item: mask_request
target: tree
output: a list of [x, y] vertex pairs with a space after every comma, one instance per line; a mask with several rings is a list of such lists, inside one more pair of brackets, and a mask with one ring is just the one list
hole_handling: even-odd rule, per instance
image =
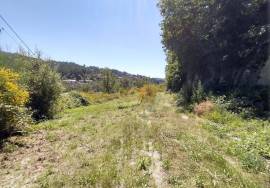
[[116, 88], [115, 89], [116, 83], [116, 79], [114, 75], [113, 77], [112, 71], [106, 68], [106, 70], [105, 68], [102, 72], [102, 81], [103, 91], [107, 93], [112, 93], [114, 92]]
[[176, 58], [178, 57], [172, 52], [168, 51], [167, 53], [167, 57], [166, 74], [166, 79], [167, 89], [171, 91], [178, 91], [180, 90], [181, 74], [181, 67], [180, 69], [181, 64], [177, 63], [180, 61]]
[[[242, 87], [249, 87], [257, 83], [261, 70], [264, 66], [266, 61], [269, 56], [268, 53], [269, 41], [268, 37], [270, 26], [268, 22], [268, 0], [224, 0], [160, 0], [159, 4], [163, 18], [162, 24], [163, 38], [163, 43], [167, 56], [168, 63], [167, 68], [167, 86], [169, 89], [174, 88], [179, 91], [183, 86], [192, 89], [192, 85], [200, 80], [204, 88], [208, 90], [231, 90], [238, 89]], [[172, 54], [177, 57], [172, 59]], [[181, 72], [178, 71], [181, 67]]]
[[131, 86], [131, 81], [127, 78], [122, 78], [120, 81], [120, 87], [126, 89], [130, 88]]
[[44, 63], [39, 60], [35, 60], [32, 64], [32, 67], [28, 76], [27, 83], [29, 88], [30, 98], [28, 105], [33, 111], [33, 115], [34, 119], [38, 120], [47, 119], [51, 119], [55, 116], [56, 110], [55, 112], [55, 107], [62, 91], [62, 83], [59, 74], [48, 65]]

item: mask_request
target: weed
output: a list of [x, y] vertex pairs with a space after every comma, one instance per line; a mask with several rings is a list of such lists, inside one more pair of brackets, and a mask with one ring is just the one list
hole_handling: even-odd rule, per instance
[[201, 176], [197, 176], [195, 182], [196, 180], [196, 187], [199, 188], [204, 188], [205, 187], [204, 182], [204, 178]]
[[183, 185], [183, 181], [181, 177], [177, 176], [172, 176], [168, 178], [168, 184], [175, 186], [182, 186]]
[[54, 142], [58, 140], [56, 139], [58, 139], [56, 134], [52, 132], [48, 132], [47, 136], [46, 134], [46, 139], [51, 142]]
[[147, 171], [151, 165], [151, 158], [149, 157], [140, 157], [137, 162], [137, 167], [140, 171], [141, 170]]
[[211, 121], [206, 123], [203, 127], [217, 135], [220, 138], [226, 140], [226, 146], [228, 154], [236, 155], [241, 161], [244, 168], [250, 171], [259, 172], [265, 171], [265, 158], [269, 157], [270, 152], [269, 141], [270, 124], [266, 121], [254, 120], [247, 120], [222, 108], [218, 108], [204, 116], [207, 119]]
[[265, 162], [262, 158], [262, 157], [254, 153], [250, 152], [246, 153], [245, 153], [241, 155], [241, 158], [243, 166], [245, 169], [250, 170], [257, 173], [258, 172], [262, 172], [264, 171], [266, 167], [265, 166]]
[[168, 171], [170, 169], [171, 165], [170, 161], [168, 160], [164, 160], [162, 165], [163, 169]]

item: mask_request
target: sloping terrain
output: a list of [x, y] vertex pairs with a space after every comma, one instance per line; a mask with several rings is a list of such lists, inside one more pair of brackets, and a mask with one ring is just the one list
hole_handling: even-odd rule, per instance
[[130, 96], [100, 104], [69, 110], [62, 114], [61, 118], [29, 127], [29, 133], [24, 136], [11, 138], [2, 145], [2, 151], [0, 155], [0, 187], [159, 187], [270, 187], [269, 174], [247, 172], [242, 168], [237, 159], [226, 154], [221, 144], [222, 140], [202, 128], [202, 120], [192, 115], [178, 113], [174, 103], [173, 96], [163, 93], [159, 93], [153, 104], [138, 104], [137, 96]]
[[[55, 67], [55, 68], [64, 80], [66, 79], [83, 80], [93, 80], [91, 81], [100, 80], [102, 77], [102, 71], [105, 69], [94, 66], [84, 66], [71, 62], [63, 62], [51, 60], [41, 60], [45, 63], [49, 63], [53, 66]], [[22, 72], [28, 69], [29, 67], [29, 61], [33, 61], [35, 59], [33, 58], [14, 53], [9, 53], [1, 51], [0, 52], [0, 66], [1, 66], [13, 69], [16, 71]], [[165, 79], [155, 78], [151, 78], [144, 76], [140, 75], [136, 75], [125, 72], [119, 71], [114, 69], [110, 69], [115, 77], [121, 79], [126, 78], [124, 79], [139, 80], [148, 80], [153, 83], [163, 83]]]

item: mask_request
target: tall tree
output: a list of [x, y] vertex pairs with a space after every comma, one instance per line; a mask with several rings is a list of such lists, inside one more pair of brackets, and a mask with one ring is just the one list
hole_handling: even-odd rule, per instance
[[[168, 61], [167, 72], [167, 83], [168, 88], [173, 87], [174, 90], [178, 90], [184, 85], [191, 89], [194, 83], [201, 79], [203, 86], [210, 90], [214, 90], [222, 87], [232, 89], [255, 84], [259, 78], [260, 72], [268, 57], [269, 38], [268, 37], [270, 26], [268, 22], [268, 0], [199, 0], [160, 0], [159, 4], [163, 18], [162, 24], [163, 38], [163, 43], [167, 56]], [[171, 56], [172, 52], [176, 57], [173, 64]], [[181, 66], [181, 75], [177, 70]]]
[[112, 71], [106, 68], [106, 69], [103, 70], [102, 75], [102, 80], [103, 88], [104, 92], [109, 93], [110, 93], [114, 92], [116, 84], [116, 78], [113, 76]]

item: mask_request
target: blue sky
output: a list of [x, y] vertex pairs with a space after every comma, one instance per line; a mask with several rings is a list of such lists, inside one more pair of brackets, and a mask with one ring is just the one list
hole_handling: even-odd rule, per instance
[[[158, 0], [1, 0], [0, 12], [9, 22], [32, 49], [39, 48], [43, 53], [44, 57], [48, 57], [52, 59], [64, 61], [72, 61], [81, 64], [113, 68], [135, 74], [140, 74], [153, 77], [164, 77], [165, 67], [165, 56], [162, 49], [159, 24], [162, 19], [156, 6]], [[0, 44], [4, 50], [14, 51], [18, 48], [15, 42], [10, 39], [7, 34], [3, 33], [0, 36]], [[0, 26], [5, 26], [4, 23], [0, 21]]]

